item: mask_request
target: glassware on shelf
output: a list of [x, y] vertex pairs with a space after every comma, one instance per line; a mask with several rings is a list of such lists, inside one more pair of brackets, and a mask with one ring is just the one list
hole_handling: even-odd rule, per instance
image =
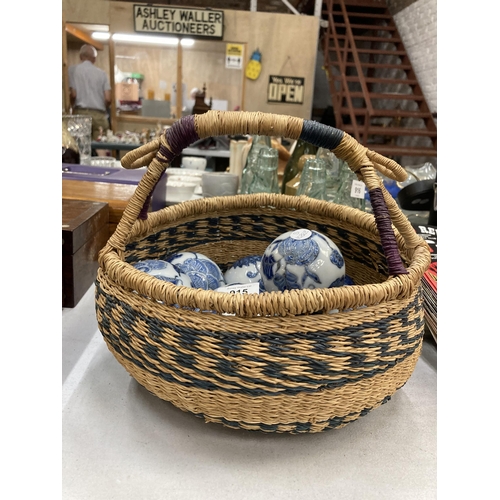
[[417, 182], [417, 178], [411, 173], [407, 171], [407, 179], [404, 181], [397, 182], [398, 187], [401, 189], [415, 182]]
[[93, 166], [103, 167], [108, 168], [121, 167], [121, 166], [120, 162], [115, 159], [114, 157], [106, 156], [95, 156], [90, 159], [90, 165]]
[[435, 180], [437, 176], [437, 171], [431, 162], [426, 162], [422, 165], [416, 166], [405, 167], [405, 169], [408, 173], [413, 175], [417, 180]]
[[285, 167], [281, 188], [281, 192], [284, 194], [286, 190], [286, 184], [296, 176], [299, 171], [298, 168], [298, 162], [302, 155], [316, 154], [318, 148], [315, 146], [300, 139], [298, 139], [292, 152], [290, 158], [287, 163]]
[[365, 190], [362, 194], [362, 198], [351, 196], [353, 188], [353, 182], [358, 180], [357, 176], [350, 168], [347, 162], [341, 160], [340, 167], [341, 185], [337, 197], [336, 203], [358, 209], [364, 211], [365, 209]]
[[425, 180], [435, 180], [437, 176], [437, 171], [433, 164], [429, 162], [425, 162], [424, 164], [415, 166], [406, 166], [404, 167], [408, 175], [406, 180], [401, 182], [397, 182], [397, 186], [401, 189], [415, 182]]
[[320, 200], [326, 200], [326, 163], [323, 159], [314, 157], [305, 161], [300, 178], [300, 183], [297, 192], [297, 196], [303, 195]]
[[76, 142], [80, 153], [80, 164], [90, 165], [92, 136], [91, 134], [92, 120], [91, 116], [81, 115], [62, 115], [62, 119], [63, 125]]
[[261, 148], [271, 148], [271, 139], [269, 136], [259, 135], [254, 135], [252, 138], [252, 144], [246, 159], [245, 165], [242, 171], [240, 193], [243, 194], [248, 194], [250, 185], [251, 185], [259, 152]]
[[338, 203], [339, 197], [339, 192], [342, 182], [342, 178], [341, 174], [343, 161], [336, 157], [334, 153], [327, 149], [323, 148], [319, 148], [316, 154], [316, 158], [320, 159], [324, 162], [326, 173], [325, 186], [326, 200], [331, 202]]
[[253, 165], [252, 174], [247, 192], [248, 194], [259, 193], [273, 193], [278, 194], [280, 191], [278, 177], [278, 150], [271, 147], [261, 147], [259, 150], [256, 161]]
[[298, 171], [295, 177], [292, 178], [286, 185], [284, 194], [289, 195], [296, 195], [300, 182], [301, 176], [303, 169], [305, 161], [309, 159], [314, 159], [316, 155], [302, 155], [299, 159], [297, 166]]
[[80, 164], [80, 154], [78, 146], [73, 136], [68, 132], [66, 125], [63, 120], [62, 125], [62, 163], [76, 164]]

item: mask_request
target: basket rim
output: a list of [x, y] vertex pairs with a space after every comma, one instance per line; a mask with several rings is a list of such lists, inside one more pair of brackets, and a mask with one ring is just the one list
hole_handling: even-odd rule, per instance
[[[245, 295], [225, 293], [179, 286], [157, 279], [138, 270], [124, 260], [125, 248], [117, 249], [108, 244], [99, 255], [100, 270], [111, 282], [166, 304], [177, 304], [181, 307], [195, 307], [201, 310], [247, 317], [274, 315], [284, 316], [305, 314], [334, 309], [340, 310], [373, 305], [410, 296], [419, 283], [430, 262], [430, 253], [424, 240], [420, 237], [420, 245], [410, 250], [399, 232], [394, 228], [399, 251], [409, 256], [408, 274], [390, 276], [382, 283], [323, 289], [288, 290], [283, 292], [267, 292]], [[296, 210], [329, 217], [355, 226], [378, 236], [377, 229], [374, 216], [353, 208], [303, 196], [263, 194], [253, 194], [208, 198], [188, 201], [159, 210], [150, 214], [147, 220], [136, 220], [127, 240], [127, 244], [141, 239], [160, 230], [167, 224], [194, 216], [240, 209], [274, 208]]]

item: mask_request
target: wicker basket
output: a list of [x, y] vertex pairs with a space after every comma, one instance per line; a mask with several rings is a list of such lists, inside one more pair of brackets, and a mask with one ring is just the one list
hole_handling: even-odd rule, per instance
[[[375, 168], [389, 177], [402, 181], [407, 175], [397, 163], [365, 148], [344, 132], [318, 123], [288, 116], [260, 113], [213, 111], [180, 119], [159, 139], [128, 153], [121, 162], [127, 169], [149, 165], [116, 230], [100, 254], [95, 296], [98, 325], [109, 349], [130, 375], [156, 396], [202, 418], [234, 428], [272, 432], [306, 433], [341, 427], [383, 404], [410, 378], [420, 353], [424, 328], [421, 279], [430, 262], [429, 250], [384, 188]], [[192, 200], [148, 214], [148, 206], [154, 187], [174, 157], [198, 139], [211, 136], [248, 133], [302, 139], [328, 149], [347, 162], [368, 187], [375, 216], [351, 208], [309, 198], [268, 194], [242, 195]], [[347, 273], [357, 285], [330, 289], [300, 290], [245, 295], [221, 293], [177, 286], [136, 270], [132, 264], [146, 258], [161, 258], [179, 251], [202, 252], [224, 269], [242, 256], [261, 253], [276, 236], [298, 227], [314, 229], [330, 237], [343, 252]]]

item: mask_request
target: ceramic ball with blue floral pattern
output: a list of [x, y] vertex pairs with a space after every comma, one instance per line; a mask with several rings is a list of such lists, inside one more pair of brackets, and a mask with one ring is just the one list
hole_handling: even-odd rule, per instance
[[168, 281], [176, 285], [190, 287], [192, 287], [191, 279], [188, 275], [180, 271], [167, 261], [154, 259], [150, 259], [146, 260], [143, 260], [133, 264], [133, 267], [138, 270], [142, 271], [161, 280]]
[[179, 252], [164, 259], [171, 264], [181, 272], [187, 274], [191, 280], [192, 287], [207, 290], [214, 290], [221, 286], [225, 285], [224, 277], [221, 270], [217, 264], [205, 255], [197, 252]]
[[260, 269], [261, 265], [262, 255], [250, 255], [237, 260], [229, 267], [224, 274], [226, 285], [239, 284], [243, 284], [257, 282], [261, 279]]
[[310, 289], [339, 287], [344, 285], [345, 275], [345, 264], [344, 259], [337, 245], [328, 237], [316, 231], [307, 229], [298, 229], [283, 234], [278, 237], [267, 247], [262, 258], [261, 267], [262, 282], [266, 291], [282, 291], [296, 289]]

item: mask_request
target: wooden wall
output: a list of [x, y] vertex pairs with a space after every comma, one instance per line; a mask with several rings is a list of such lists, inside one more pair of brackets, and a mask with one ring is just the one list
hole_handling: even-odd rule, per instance
[[[230, 42], [247, 42], [247, 59], [249, 59], [253, 51], [258, 48], [262, 53], [262, 72], [256, 81], [246, 79], [245, 90], [245, 111], [259, 111], [290, 115], [307, 119], [311, 118], [316, 57], [319, 35], [319, 18], [312, 16], [285, 14], [275, 14], [260, 12], [225, 11], [225, 23], [224, 40]], [[270, 75], [305, 77], [304, 104], [267, 104], [267, 90]]]
[[[311, 119], [315, 70], [319, 33], [319, 19], [313, 16], [225, 10], [224, 37], [220, 52], [213, 47], [202, 55], [203, 44], [183, 49], [183, 77], [188, 92], [194, 87], [201, 87], [206, 80], [208, 96], [219, 99], [228, 99], [230, 111], [240, 104], [242, 89], [237, 90], [245, 66], [253, 51], [258, 48], [262, 53], [262, 72], [257, 80], [244, 79], [244, 110], [287, 114], [307, 119]], [[133, 33], [132, 3], [101, 0], [88, 0], [84, 3], [77, 0], [63, 0], [63, 11], [68, 22], [83, 23], [109, 24], [111, 32]], [[154, 88], [155, 95], [161, 96], [164, 90], [160, 88], [160, 80], [166, 81], [169, 88], [176, 79], [175, 49], [148, 49], [139, 69], [133, 70], [145, 74], [144, 90]], [[305, 77], [304, 103], [300, 104], [267, 103], [267, 93], [269, 75]], [[246, 59], [242, 70], [226, 70], [223, 61], [226, 42], [246, 44]], [[99, 53], [97, 65], [109, 72], [109, 57], [106, 50]], [[69, 48], [68, 53], [68, 62], [78, 61], [78, 50]], [[125, 59], [116, 59], [121, 71], [133, 71], [125, 63]], [[124, 44], [117, 45], [117, 55], [129, 55]], [[187, 7], [189, 2], [182, 5]]]
[[[186, 84], [187, 99], [192, 88], [197, 87], [201, 89], [204, 82], [207, 82], [207, 103], [210, 96], [216, 99], [229, 100], [229, 110], [233, 110], [236, 105], [241, 105], [241, 90], [242, 70], [225, 69], [225, 42], [209, 42], [197, 40], [194, 46], [183, 48], [183, 83]], [[163, 99], [165, 93], [172, 93], [172, 86], [177, 80], [177, 47], [165, 47], [139, 46], [115, 42], [115, 63], [121, 72], [136, 72], [145, 75], [142, 87], [145, 98], [148, 90], [154, 90], [155, 99]]]
[[113, 3], [108, 0], [87, 0], [83, 1], [79, 0], [62, 0], [62, 10], [65, 16], [65, 21], [72, 23], [102, 24], [109, 25], [109, 4]]
[[204, 82], [207, 82], [207, 100], [211, 96], [215, 99], [222, 99], [228, 101], [228, 110], [232, 111], [237, 106], [242, 106], [242, 88], [243, 70], [233, 69], [228, 69], [225, 67], [226, 43], [222, 41], [221, 42], [196, 40], [194, 47], [187, 47], [183, 49], [183, 79], [187, 89], [188, 95], [192, 88], [197, 87], [201, 89]]

